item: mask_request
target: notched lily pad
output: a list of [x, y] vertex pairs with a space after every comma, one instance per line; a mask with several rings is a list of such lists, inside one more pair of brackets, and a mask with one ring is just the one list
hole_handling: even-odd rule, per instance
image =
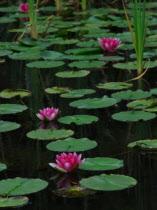
[[68, 138], [64, 140], [60, 140], [53, 142], [52, 142], [47, 145], [47, 149], [51, 151], [64, 152], [78, 152], [90, 150], [96, 147], [97, 146], [97, 142], [89, 139], [87, 138], [82, 138], [78, 139], [74, 138]]
[[29, 200], [26, 196], [17, 196], [15, 197], [0, 197], [0, 206], [1, 208], [12, 207], [17, 207], [15, 208], [21, 207], [27, 204]]
[[105, 108], [115, 105], [117, 102], [117, 100], [112, 98], [110, 98], [106, 96], [105, 96], [101, 98], [92, 98], [82, 99], [75, 101], [71, 103], [70, 104], [71, 107], [75, 107], [81, 109], [90, 109]]
[[61, 129], [54, 130], [50, 129], [36, 129], [38, 130], [33, 130], [29, 132], [26, 134], [28, 138], [40, 140], [54, 140], [66, 138], [73, 135], [75, 133], [71, 130]]
[[6, 132], [18, 129], [21, 125], [17, 123], [13, 122], [6, 121], [0, 120], [0, 133], [5, 132]]
[[117, 169], [123, 167], [123, 161], [118, 159], [106, 157], [97, 157], [93, 158], [86, 158], [84, 162], [81, 164], [79, 168], [83, 170], [96, 171], [101, 171], [112, 170]]
[[66, 78], [75, 78], [86, 77], [90, 72], [86, 70], [81, 70], [77, 71], [65, 71], [59, 72], [55, 74], [57, 77]]
[[143, 111], [138, 111], [132, 110], [134, 111], [125, 111], [113, 114], [112, 117], [115, 120], [126, 122], [135, 122], [141, 120], [145, 121], [153, 119], [156, 117], [156, 114]]
[[137, 184], [137, 181], [133, 178], [128, 176], [122, 175], [115, 175], [113, 174], [109, 175], [105, 174], [101, 174], [101, 175], [94, 176], [87, 178], [82, 179], [80, 182], [81, 186], [86, 188], [89, 189], [101, 191], [115, 191], [122, 190], [133, 187]]
[[96, 87], [100, 89], [113, 90], [119, 90], [131, 88], [133, 85], [131, 83], [121, 82], [110, 82], [106, 83], [99, 83]]
[[5, 89], [0, 92], [0, 97], [3, 98], [7, 98], [7, 99], [19, 96], [21, 98], [27, 97], [31, 95], [31, 92], [27, 90], [21, 89], [14, 89], [16, 90], [10, 89]]
[[95, 93], [95, 90], [91, 89], [75, 89], [73, 90], [72, 90], [66, 93], [59, 95], [63, 98], [79, 98], [84, 96], [87, 95]]
[[14, 114], [25, 111], [27, 108], [27, 106], [19, 104], [0, 104], [0, 115], [10, 114]]
[[66, 93], [70, 91], [70, 88], [66, 87], [61, 87], [53, 86], [55, 87], [46, 88], [45, 91], [46, 93], [51, 94], [62, 94]]
[[136, 148], [147, 149], [151, 149], [149, 150], [154, 149], [156, 150], [157, 148], [157, 139], [147, 139], [145, 140], [140, 140], [133, 142], [129, 143], [128, 146], [130, 148]]
[[26, 66], [30, 68], [37, 68], [41, 69], [52, 68], [56, 68], [64, 65], [64, 62], [62, 61], [33, 61], [35, 62], [28, 63]]
[[59, 122], [65, 124], [71, 124], [73, 123], [77, 125], [92, 124], [90, 123], [96, 122], [98, 121], [98, 117], [91, 115], [70, 115], [72, 116], [68, 116], [60, 117], [58, 120]]

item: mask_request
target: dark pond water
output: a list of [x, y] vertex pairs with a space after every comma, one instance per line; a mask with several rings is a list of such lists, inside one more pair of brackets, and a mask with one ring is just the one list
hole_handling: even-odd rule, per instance
[[[58, 95], [46, 94], [44, 90], [49, 87], [55, 86], [64, 87], [68, 87], [74, 89], [88, 88], [95, 89], [97, 92], [90, 96], [100, 97], [104, 95], [109, 95], [113, 92], [99, 89], [95, 87], [99, 82], [120, 81], [125, 81], [130, 79], [130, 75], [135, 76], [134, 73], [122, 72], [113, 68], [110, 61], [105, 67], [94, 68], [90, 68], [88, 77], [68, 79], [53, 76], [59, 71], [70, 69], [68, 65], [71, 61], [66, 61], [64, 67], [42, 69], [28, 68], [26, 66], [27, 61], [12, 60], [6, 57], [5, 62], [0, 64], [0, 90], [8, 89], [28, 89], [32, 94], [30, 97], [22, 99], [19, 98], [5, 99], [0, 98], [0, 103], [15, 103], [26, 104], [29, 110], [13, 115], [3, 115], [1, 119], [20, 123], [21, 127], [17, 130], [8, 133], [0, 134], [0, 162], [7, 164], [7, 169], [0, 174], [0, 179], [19, 177], [36, 178], [40, 178], [48, 181], [49, 185], [45, 190], [29, 196], [30, 199], [28, 205], [14, 209], [29, 210], [48, 210], [52, 209], [59, 210], [119, 210], [157, 210], [157, 156], [155, 152], [135, 150], [127, 150], [128, 143], [142, 139], [155, 139], [157, 135], [157, 131], [156, 126], [157, 120], [155, 119], [145, 122], [141, 121], [129, 123], [125, 122], [120, 122], [112, 119], [112, 114], [126, 109], [126, 101], [106, 109], [98, 109], [88, 110], [69, 107], [69, 103], [77, 99], [62, 98]], [[96, 116], [100, 119], [94, 124], [77, 126], [75, 125], [62, 125], [56, 122], [55, 127], [71, 129], [75, 131], [75, 138], [87, 137], [97, 142], [99, 146], [94, 149], [83, 153], [83, 157], [95, 157], [97, 156], [117, 158], [124, 160], [124, 167], [117, 170], [107, 172], [107, 173], [122, 174], [134, 177], [138, 182], [137, 186], [133, 188], [125, 190], [113, 192], [89, 192], [86, 196], [78, 197], [59, 190], [61, 185], [67, 185], [70, 183], [77, 183], [81, 178], [102, 173], [96, 172], [87, 172], [79, 170], [77, 174], [67, 175], [59, 175], [56, 171], [49, 167], [48, 163], [54, 161], [56, 153], [46, 150], [47, 141], [38, 141], [27, 138], [26, 133], [32, 130], [40, 127], [40, 123], [36, 116], [38, 109], [49, 106], [59, 107], [61, 116], [79, 114], [91, 114]], [[102, 26], [99, 21], [94, 24], [100, 24], [101, 30], [95, 34], [92, 29], [88, 35], [88, 37], [84, 37], [85, 33], [81, 31], [77, 35], [77, 26], [70, 35], [68, 29], [72, 27], [67, 28], [62, 26], [55, 26], [58, 30], [58, 36], [62, 36], [67, 39], [77, 38], [81, 42], [93, 38], [96, 42], [99, 32], [102, 37]], [[144, 81], [140, 85], [141, 89], [147, 90], [156, 87], [156, 81], [157, 75], [154, 68], [152, 72], [149, 71], [144, 77]], [[8, 26], [1, 25], [1, 41], [14, 40], [15, 36], [8, 34], [5, 35], [6, 28], [15, 28], [19, 25]], [[116, 26], [113, 23], [109, 31], [114, 35], [121, 32], [127, 32], [125, 27], [123, 31], [123, 26], [119, 26], [121, 19]], [[51, 50], [62, 52], [75, 47], [70, 45], [55, 47]], [[125, 58], [126, 62], [130, 59], [129, 55], [133, 52], [131, 47], [131, 53], [120, 51], [119, 55]], [[114, 17], [121, 18], [116, 16], [118, 12], [112, 13], [115, 15], [110, 14], [110, 21], [115, 21]], [[130, 41], [124, 36], [124, 40], [130, 47]], [[134, 89], [139, 87], [139, 82], [134, 82]], [[77, 16], [77, 21], [80, 22], [80, 16]], [[93, 25], [93, 15], [90, 20]], [[98, 54], [102, 53], [99, 49]], [[152, 17], [152, 26], [154, 21]], [[155, 59], [154, 53], [153, 62]]]

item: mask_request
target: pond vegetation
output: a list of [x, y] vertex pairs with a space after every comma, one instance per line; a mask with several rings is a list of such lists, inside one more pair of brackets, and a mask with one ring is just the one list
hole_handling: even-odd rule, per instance
[[[157, 3], [138, 0], [116, 2], [103, 1], [97, 2], [84, 0], [76, 1], [67, 1], [59, 0], [49, 1], [31, 0], [13, 3], [5, 0], [0, 5], [0, 28], [1, 32], [0, 49], [1, 83], [0, 98], [1, 102], [0, 107], [0, 170], [1, 174], [0, 185], [0, 207], [38, 209], [29, 204], [37, 201], [29, 195], [35, 193], [39, 195], [39, 191], [46, 192], [47, 198], [52, 193], [56, 196], [67, 198], [85, 198], [97, 195], [101, 197], [104, 192], [109, 193], [128, 189], [129, 193], [134, 191], [140, 180], [130, 163], [135, 164], [138, 169], [140, 157], [154, 159], [157, 147], [157, 134], [152, 124], [156, 126], [155, 122], [157, 115], [157, 98], [156, 75], [155, 71], [157, 66], [156, 56], [157, 36], [156, 23], [157, 19], [156, 14]], [[39, 209], [43, 209], [42, 203], [40, 205]], [[46, 210], [50, 207], [43, 206]]]

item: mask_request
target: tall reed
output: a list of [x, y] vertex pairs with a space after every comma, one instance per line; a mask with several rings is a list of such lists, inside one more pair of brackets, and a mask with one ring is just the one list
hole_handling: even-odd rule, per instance
[[55, 0], [56, 7], [57, 15], [60, 15], [62, 10], [62, 2], [63, 4], [62, 0]]
[[38, 3], [38, 2], [37, 0], [37, 4], [36, 4], [35, 0], [28, 0], [29, 6], [29, 18], [30, 24], [31, 34], [32, 38], [36, 39], [38, 38], [37, 25], [37, 6], [36, 6]]
[[146, 0], [132, 0], [132, 11], [133, 19], [129, 18], [124, 1], [122, 0], [128, 24], [129, 29], [132, 35], [132, 39], [136, 55], [137, 71], [138, 76], [142, 74], [144, 70], [144, 54], [146, 35], [146, 30], [147, 26], [146, 19]]
[[81, 7], [84, 12], [87, 8], [87, 0], [81, 0]]

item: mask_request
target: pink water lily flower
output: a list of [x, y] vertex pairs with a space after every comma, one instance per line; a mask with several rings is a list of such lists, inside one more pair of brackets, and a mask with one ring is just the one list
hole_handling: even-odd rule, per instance
[[56, 163], [49, 163], [50, 166], [62, 172], [66, 173], [71, 172], [78, 168], [80, 164], [84, 162], [84, 159], [80, 159], [82, 158], [82, 154], [78, 154], [75, 152], [73, 153], [62, 153], [58, 155], [56, 155]]
[[121, 43], [120, 39], [116, 38], [99, 38], [98, 41], [100, 45], [100, 47], [104, 50], [108, 52], [112, 52], [116, 51], [119, 47]]
[[29, 4], [27, 3], [21, 3], [19, 6], [19, 11], [23, 13], [28, 13], [29, 8]]
[[40, 112], [35, 115], [42, 121], [51, 121], [55, 119], [58, 115], [59, 113], [59, 109], [52, 107], [46, 107], [48, 108], [44, 108], [38, 111]]

